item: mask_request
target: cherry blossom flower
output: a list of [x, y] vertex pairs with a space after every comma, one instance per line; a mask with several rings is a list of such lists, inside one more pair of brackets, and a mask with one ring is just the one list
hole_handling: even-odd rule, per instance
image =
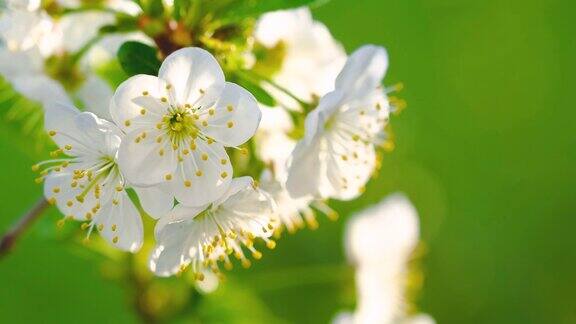
[[359, 49], [350, 56], [335, 82], [335, 90], [323, 96], [317, 108], [308, 114], [305, 123], [305, 136], [297, 145], [293, 152], [286, 186], [293, 198], [311, 195], [322, 198], [332, 198], [347, 200], [358, 197], [372, 173], [376, 163], [375, 144], [380, 144], [384, 138], [383, 129], [388, 120], [389, 104], [385, 92], [380, 86], [388, 65], [387, 53], [380, 47], [368, 45]]
[[168, 56], [161, 66], [158, 77], [138, 74], [121, 84], [115, 93], [111, 111], [113, 119], [127, 134], [119, 150], [119, 164], [129, 181], [143, 186], [165, 183], [169, 192], [173, 193], [179, 202], [191, 206], [200, 206], [216, 200], [228, 189], [232, 175], [232, 167], [225, 147], [237, 147], [254, 135], [259, 123], [261, 114], [256, 101], [250, 93], [236, 84], [225, 82], [223, 73], [218, 63], [211, 54], [201, 48], [186, 48], [177, 51]]
[[[42, 162], [32, 168], [41, 171], [39, 181], [45, 180], [44, 193], [47, 200], [57, 206], [67, 219], [88, 221], [82, 225], [91, 232], [95, 227], [106, 240], [118, 248], [135, 253], [141, 246], [143, 241], [143, 225], [138, 211], [130, 199], [126, 191], [127, 184], [116, 163], [117, 152], [123, 135], [115, 125], [89, 112], [79, 112], [75, 107], [65, 104], [48, 105], [45, 115], [45, 126], [49, 134], [60, 148], [53, 152], [54, 159]], [[141, 197], [165, 195], [159, 189], [152, 188], [135, 188]], [[172, 205], [160, 209], [155, 205], [147, 211], [166, 213]], [[56, 158], [61, 155], [67, 155], [62, 158]]]
[[218, 261], [223, 262], [226, 269], [233, 267], [230, 259], [232, 255], [241, 261], [242, 265], [246, 267], [250, 266], [250, 262], [245, 255], [245, 249], [249, 250], [255, 259], [259, 259], [263, 255], [254, 247], [254, 240], [258, 238], [264, 240], [269, 248], [275, 248], [275, 241], [268, 239], [272, 234], [274, 227], [269, 216], [273, 213], [273, 204], [269, 197], [262, 191], [256, 188], [253, 181], [250, 177], [243, 177], [233, 179], [228, 189], [221, 198], [211, 204], [197, 207], [187, 207], [183, 205], [178, 205], [166, 216], [160, 219], [155, 228], [155, 233], [157, 244], [150, 258], [150, 268], [156, 275], [167, 276], [175, 274], [190, 266], [193, 273], [197, 279], [203, 280], [202, 271], [209, 269], [219, 274]]

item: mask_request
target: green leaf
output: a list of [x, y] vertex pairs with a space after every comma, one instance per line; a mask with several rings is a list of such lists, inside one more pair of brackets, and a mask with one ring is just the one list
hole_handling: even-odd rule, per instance
[[118, 50], [117, 56], [122, 68], [127, 74], [129, 76], [140, 74], [157, 75], [161, 64], [157, 56], [157, 49], [148, 45], [134, 41], [127, 41]]
[[328, 0], [241, 0], [243, 1], [238, 1], [229, 6], [227, 12], [223, 16], [223, 20], [232, 20], [230, 21], [239, 20], [249, 17], [257, 17], [262, 14], [271, 11], [291, 9], [306, 6], [316, 7], [330, 1]]

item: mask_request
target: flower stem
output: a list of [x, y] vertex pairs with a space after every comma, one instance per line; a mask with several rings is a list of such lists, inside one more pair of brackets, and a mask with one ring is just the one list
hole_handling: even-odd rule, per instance
[[284, 87], [278, 84], [274, 81], [266, 77], [256, 73], [252, 71], [242, 70], [244, 71], [240, 71], [241, 74], [253, 79], [257, 79], [259, 81], [266, 83], [287, 95], [300, 104], [306, 112], [311, 104], [303, 100]]
[[0, 240], [0, 258], [6, 255], [11, 249], [19, 238], [43, 213], [49, 205], [48, 201], [42, 197], [35, 204], [29, 211], [18, 220], [8, 232], [4, 234]]

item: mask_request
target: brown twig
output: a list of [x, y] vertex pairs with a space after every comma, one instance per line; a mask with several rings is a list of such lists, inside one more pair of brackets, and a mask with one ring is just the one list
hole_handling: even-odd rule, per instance
[[0, 240], [0, 258], [6, 255], [12, 248], [21, 235], [41, 216], [43, 212], [49, 205], [46, 199], [42, 198], [38, 200], [32, 208], [15, 223], [9, 231], [4, 234]]

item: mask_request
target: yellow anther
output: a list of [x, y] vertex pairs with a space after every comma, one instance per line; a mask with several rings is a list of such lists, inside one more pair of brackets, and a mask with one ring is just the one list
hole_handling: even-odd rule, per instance
[[61, 168], [59, 167], [57, 167], [53, 170], [56, 172], [60, 172], [61, 170]]
[[254, 251], [253, 253], [252, 251], [252, 257], [253, 255], [254, 259], [258, 260], [262, 258], [262, 253], [258, 251]]
[[177, 150], [179, 148], [178, 144], [173, 143], [172, 145], [172, 149], [175, 150]]
[[224, 264], [224, 268], [229, 271], [233, 269], [233, 266], [231, 262], [227, 261]]
[[64, 168], [68, 167], [70, 163], [68, 162], [70, 161], [65, 161], [62, 163], [62, 167]]
[[227, 160], [225, 159], [221, 159], [220, 162], [223, 166], [224, 165], [227, 163]]
[[68, 144], [63, 147], [67, 150], [71, 150], [72, 148], [72, 146]]
[[43, 177], [39, 177], [34, 179], [35, 183], [39, 184], [43, 182], [44, 178]]
[[203, 120], [201, 124], [203, 125], [201, 126], [207, 127], [208, 126], [208, 122], [205, 120], [204, 121]]
[[227, 110], [230, 112], [232, 112], [234, 109], [232, 105], [227, 105]]
[[196, 277], [196, 280], [201, 281], [203, 281], [205, 278], [204, 274], [200, 273], [197, 273], [195, 277]]
[[144, 91], [143, 90], [142, 95], [145, 96], [149, 95], [149, 92], [148, 91]]
[[78, 202], [83, 203], [84, 201], [84, 197], [81, 195], [79, 195], [75, 197]]
[[74, 201], [71, 200], [67, 201], [66, 205], [69, 207], [72, 207], [73, 206], [73, 202]]
[[119, 239], [118, 236], [114, 236], [112, 240], [114, 244], [118, 243]]
[[167, 98], [166, 97], [162, 97], [161, 100], [161, 101], [165, 103], [166, 101], [167, 103]]
[[246, 155], [248, 154], [248, 150], [245, 148], [243, 148], [240, 150], [241, 154]]
[[165, 90], [169, 90], [173, 87], [172, 86], [171, 84], [167, 84], [165, 88], [167, 89]]
[[183, 149], [182, 153], [185, 155], [188, 155], [189, 154], [189, 150], [187, 149]]
[[56, 135], [56, 131], [52, 130], [48, 132], [48, 135], [51, 136], [55, 136]]
[[266, 244], [267, 248], [272, 249], [274, 249], [276, 246], [276, 242], [272, 240], [270, 240], [266, 242]]
[[222, 178], [226, 178], [228, 174], [226, 172], [222, 172], [221, 175]]
[[204, 161], [208, 160], [208, 155], [205, 153], [204, 152], [201, 156], [201, 159]]
[[158, 152], [159, 155], [162, 156], [164, 155], [164, 149], [160, 149]]
[[124, 124], [127, 128], [128, 127], [131, 125], [131, 121], [129, 120], [125, 120]]
[[77, 181], [73, 181], [71, 184], [72, 189], [73, 188], [76, 188], [78, 186], [78, 182]]
[[352, 137], [353, 141], [358, 141], [360, 138], [360, 136], [356, 134], [355, 133]]
[[345, 155], [342, 155], [341, 157], [343, 161], [347, 161], [348, 159], [349, 158]]
[[233, 121], [228, 121], [227, 123], [227, 127], [230, 128], [232, 128], [234, 125]]
[[37, 171], [41, 168], [40, 167], [39, 165], [34, 165], [31, 167], [32, 171], [36, 172]]
[[186, 187], [191, 187], [191, 181], [187, 180], [186, 181], [185, 179], [184, 184]]
[[191, 105], [188, 103], [187, 103], [183, 106], [186, 108], [191, 108]]
[[242, 267], [247, 268], [249, 268], [251, 266], [251, 262], [247, 259], [242, 259], [241, 263]]
[[103, 224], [99, 224], [97, 227], [98, 231], [103, 231], [104, 227], [104, 225]]
[[64, 226], [65, 222], [65, 221], [64, 219], [60, 219], [59, 221], [58, 219], [57, 226], [58, 227], [60, 228]]
[[113, 205], [118, 205], [119, 203], [120, 202], [116, 199], [113, 199], [112, 201]]
[[161, 137], [163, 136], [159, 136], [156, 138], [156, 142], [159, 143], [161, 143], [163, 138]]
[[191, 150], [195, 150], [197, 147], [195, 143], [193, 142], [191, 142], [189, 146]]
[[60, 192], [60, 188], [59, 187], [55, 187], [51, 190], [54, 191], [52, 192], [56, 194]]
[[117, 226], [118, 225], [114, 224], [111, 226], [111, 229], [114, 233], [117, 229]]
[[166, 174], [165, 176], [165, 180], [170, 181], [172, 179], [172, 175], [170, 174]]
[[205, 90], [203, 89], [199, 89], [200, 94], [205, 94]]
[[123, 187], [120, 185], [119, 185], [115, 187], [115, 189], [118, 193], [119, 192], [123, 191]]
[[140, 143], [141, 139], [141, 137], [136, 137], [135, 142], [136, 143]]
[[85, 214], [85, 219], [89, 221], [92, 219], [92, 213], [88, 212]]
[[50, 198], [47, 200], [50, 205], [55, 205], [56, 203], [56, 198], [52, 197], [53, 198]]
[[90, 226], [89, 223], [82, 223], [81, 225], [81, 229], [84, 230], [85, 230]]
[[142, 108], [140, 111], [141, 116], [142, 115], [145, 115], [146, 113], [146, 109]]
[[214, 142], [215, 141], [211, 138], [208, 138], [207, 140], [207, 144], [213, 144]]
[[380, 111], [381, 109], [381, 105], [379, 102], [375, 104], [377, 105], [375, 106], [376, 108], [376, 110]]
[[161, 129], [163, 128], [163, 124], [162, 123], [158, 123], [156, 126], [156, 128], [160, 130]]
[[142, 132], [140, 136], [142, 139], [145, 139], [147, 135], [147, 133], [146, 132]]
[[212, 108], [211, 107], [208, 111], [209, 115], [212, 116], [215, 114], [215, 110]]
[[197, 175], [199, 177], [203, 175], [201, 174], [203, 174], [201, 170], [197, 170], [199, 171], [196, 171], [195, 175], [196, 173], [196, 177]]

